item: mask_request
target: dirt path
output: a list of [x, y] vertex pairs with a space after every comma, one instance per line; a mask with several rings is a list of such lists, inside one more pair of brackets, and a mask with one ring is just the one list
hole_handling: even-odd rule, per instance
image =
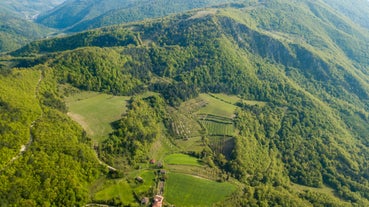
[[[0, 171], [1, 172], [5, 170], [8, 167], [15, 161], [21, 157], [23, 153], [24, 153], [28, 150], [30, 146], [33, 142], [34, 139], [32, 134], [32, 130], [36, 121], [43, 117], [43, 112], [41, 109], [41, 113], [40, 115], [37, 119], [32, 122], [29, 128], [30, 134], [29, 140], [26, 144], [21, 146], [19, 153], [10, 160]], [[40, 72], [40, 76], [38, 82], [36, 86], [35, 92], [35, 96], [39, 101], [39, 87], [42, 80], [43, 78], [41, 70]]]
[[96, 157], [99, 163], [100, 164], [106, 166], [109, 170], [113, 171], [117, 171], [117, 169], [111, 166], [99, 159], [99, 158], [98, 154], [96, 150], [94, 150], [95, 152]]

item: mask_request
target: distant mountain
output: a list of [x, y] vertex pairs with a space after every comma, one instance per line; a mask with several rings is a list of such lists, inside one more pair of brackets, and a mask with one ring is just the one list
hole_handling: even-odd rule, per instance
[[48, 34], [53, 31], [53, 30], [24, 19], [11, 12], [7, 12], [3, 11], [0, 15], [0, 52], [8, 51], [16, 49], [22, 46], [31, 41], [44, 37]]
[[2, 0], [0, 3], [0, 8], [5, 9], [19, 15], [21, 17], [28, 19], [33, 19], [39, 14], [42, 12], [45, 12], [64, 2], [66, 0]]
[[70, 31], [81, 31], [86, 29], [115, 24], [120, 23], [136, 21], [148, 18], [159, 17], [192, 9], [223, 3], [230, 2], [230, 0], [205, 0], [193, 1], [171, 0], [156, 0], [158, 1], [146, 0], [142, 1], [138, 0], [106, 0], [102, 1], [98, 0], [87, 0], [83, 1], [79, 0], [70, 0], [56, 8], [39, 16], [36, 21], [49, 27], [60, 29], [67, 29]]
[[[4, 205], [31, 206], [83, 206], [96, 203], [114, 206], [138, 206], [141, 199], [163, 193], [168, 205], [188, 206], [330, 206], [334, 207], [369, 206], [369, 31], [359, 17], [365, 17], [366, 11], [357, 15], [348, 11], [367, 7], [368, 1], [356, 1], [358, 5], [348, 4], [344, 1], [312, 0], [274, 0], [270, 1], [251, 1], [214, 6], [160, 18], [96, 29], [62, 37], [34, 41], [0, 59], [0, 90], [0, 131], [3, 143], [0, 149], [0, 167], [4, 169], [0, 177], [0, 203]], [[91, 138], [66, 115], [67, 107], [62, 98], [72, 94], [86, 114], [96, 110], [103, 103], [85, 97], [81, 91], [91, 91], [131, 97], [128, 102], [119, 103], [119, 107], [127, 106], [124, 114], [118, 114], [122, 119], [111, 124], [115, 129], [104, 137]], [[197, 194], [192, 184], [197, 183], [199, 177], [214, 184], [230, 184], [238, 187], [229, 194], [219, 193], [219, 200], [202, 203], [209, 198]], [[105, 165], [97, 166], [96, 156], [89, 146], [94, 146], [99, 157], [118, 171], [108, 169]], [[78, 117], [79, 122], [86, 128], [94, 129], [99, 123]], [[34, 141], [22, 156], [18, 156], [20, 147], [32, 137]], [[115, 97], [111, 96], [104, 102], [108, 108]], [[180, 203], [189, 195], [192, 203]], [[159, 161], [161, 165], [154, 165], [151, 160]]]
[[331, 5], [332, 8], [343, 14], [354, 22], [368, 29], [369, 29], [369, 1], [367, 0], [348, 1], [342, 0], [324, 0], [327, 4]]

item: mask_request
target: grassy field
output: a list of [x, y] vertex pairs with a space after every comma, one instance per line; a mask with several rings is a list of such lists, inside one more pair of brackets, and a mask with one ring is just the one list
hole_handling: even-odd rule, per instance
[[107, 183], [101, 191], [97, 192], [94, 196], [94, 200], [97, 201], [106, 201], [110, 200], [114, 198], [120, 198], [121, 201], [124, 201], [124, 204], [128, 204], [136, 202], [135, 201], [132, 189], [125, 179], [122, 179], [118, 180], [114, 180], [109, 182], [111, 183]]
[[176, 206], [187, 207], [191, 207], [210, 206], [215, 203], [223, 200], [233, 192], [236, 190], [235, 186], [229, 183], [221, 183], [197, 177], [183, 174], [175, 173], [169, 173], [167, 181], [165, 187], [165, 193], [164, 195], [167, 202]]
[[197, 166], [201, 166], [201, 163], [195, 158], [191, 156], [185, 154], [175, 153], [177, 154], [172, 154], [165, 157], [164, 162], [165, 160], [165, 164], [174, 165], [184, 165]]
[[79, 123], [85, 129], [89, 136], [93, 137], [95, 140], [100, 141], [104, 139], [112, 130], [111, 123], [120, 119], [122, 115], [126, 110], [126, 104], [130, 97], [116, 96], [92, 92], [82, 92], [66, 98], [66, 102], [69, 109], [68, 115], [73, 119]]
[[231, 104], [235, 104], [240, 101], [242, 100], [237, 96], [235, 95], [229, 95], [222, 93], [215, 93], [217, 94], [212, 93], [210, 94], [209, 95], [215, 98]]
[[[134, 182], [134, 183], [132, 186], [133, 191], [137, 194], [139, 195], [143, 193], [147, 193], [150, 189], [155, 187], [155, 175], [153, 171], [146, 170], [138, 173], [137, 176], [139, 176], [143, 179], [143, 183]], [[132, 178], [133, 180], [136, 178]]]
[[205, 107], [200, 108], [197, 112], [197, 113], [202, 114], [211, 114], [217, 116], [223, 117], [232, 118], [234, 117], [234, 113], [237, 107], [231, 103], [228, 103], [219, 99], [215, 98], [215, 97], [208, 94], [200, 94], [199, 97], [205, 101], [207, 103]]
[[234, 135], [235, 128], [234, 128], [233, 124], [225, 124], [212, 121], [204, 120], [205, 121], [200, 121], [207, 130], [207, 134], [210, 135], [226, 135], [230, 136]]

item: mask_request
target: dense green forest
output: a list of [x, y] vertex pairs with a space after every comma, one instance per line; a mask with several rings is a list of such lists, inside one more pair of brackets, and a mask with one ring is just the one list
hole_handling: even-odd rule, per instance
[[[89, 140], [85, 135], [81, 127], [74, 123], [63, 112], [63, 105], [56, 91], [56, 84], [52, 69], [41, 66], [30, 69], [13, 69], [10, 73], [1, 75], [1, 114], [2, 118], [1, 125], [1, 164], [0, 181], [0, 206], [61, 206], [82, 205], [86, 203], [88, 198], [88, 184], [102, 172], [98, 165], [96, 157], [89, 145]], [[24, 148], [20, 146], [25, 144]]]
[[[217, 182], [226, 185], [229, 192], [209, 203], [199, 200], [198, 206], [369, 206], [368, 140], [369, 108], [368, 62], [369, 33], [364, 23], [353, 17], [352, 6], [340, 13], [342, 2], [330, 7], [330, 1], [305, 1], [293, 2], [280, 0], [275, 1], [254, 1], [216, 6], [162, 18], [92, 30], [62, 37], [35, 41], [1, 58], [0, 134], [3, 140], [0, 146], [0, 204], [4, 206], [34, 206], [83, 205], [90, 203], [137, 206], [142, 198], [160, 194], [167, 196], [167, 206], [182, 204], [171, 190], [177, 188], [173, 178], [183, 185], [183, 195], [192, 193], [186, 191], [200, 176], [216, 189]], [[111, 123], [112, 131], [100, 141], [87, 136], [81, 127], [67, 116], [66, 96], [83, 94], [83, 91], [93, 91], [114, 96], [130, 96], [125, 112], [117, 121]], [[80, 119], [79, 123], [86, 129], [86, 122]], [[121, 195], [117, 189], [124, 189], [125, 195]]]

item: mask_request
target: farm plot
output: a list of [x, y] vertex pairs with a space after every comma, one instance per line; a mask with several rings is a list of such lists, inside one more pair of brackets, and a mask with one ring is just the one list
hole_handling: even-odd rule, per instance
[[206, 179], [189, 175], [177, 173], [169, 173], [168, 176], [165, 187], [165, 193], [164, 195], [168, 203], [178, 206], [186, 207], [193, 206], [211, 206], [215, 203], [223, 200], [227, 197], [231, 195], [236, 189], [236, 187], [230, 183], [225, 182], [221, 183]]
[[230, 136], [234, 135], [235, 128], [234, 127], [233, 123], [226, 123], [218, 122], [207, 120], [200, 120], [201, 124], [206, 128], [208, 136], [209, 135], [225, 135]]
[[186, 115], [172, 108], [168, 108], [168, 112], [170, 113], [171, 119], [171, 130], [173, 135], [178, 138], [184, 139], [188, 139], [192, 137], [195, 137], [200, 136], [200, 132], [202, 129], [198, 122], [189, 115]]

